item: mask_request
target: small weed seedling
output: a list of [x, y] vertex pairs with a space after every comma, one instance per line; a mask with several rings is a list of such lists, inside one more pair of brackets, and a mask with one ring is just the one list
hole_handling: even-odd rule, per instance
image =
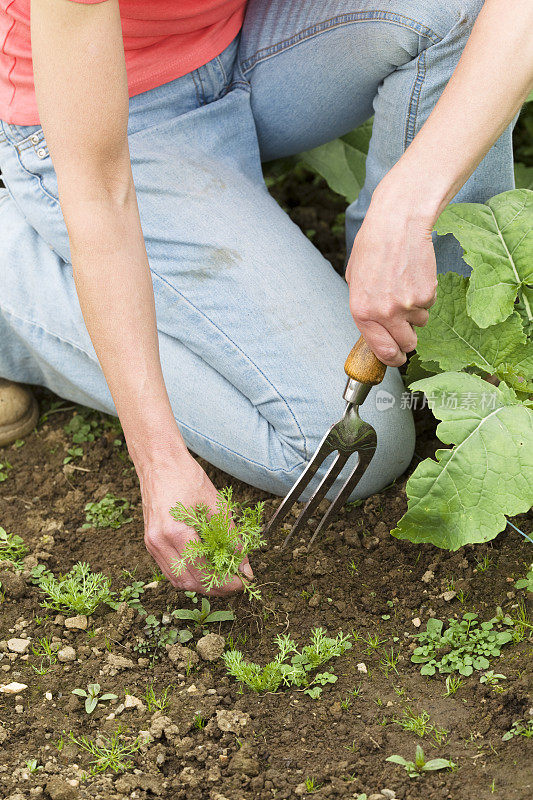
[[483, 573], [487, 571], [490, 566], [491, 566], [492, 562], [489, 556], [485, 555], [482, 559], [476, 559], [476, 567], [479, 572]]
[[516, 736], [521, 736], [527, 738], [533, 738], [533, 717], [528, 720], [523, 719], [515, 721], [512, 725], [510, 730], [503, 734], [502, 740], [507, 741]]
[[82, 458], [84, 453], [82, 447], [78, 446], [73, 446], [75, 447], [68, 448], [67, 453], [68, 454], [63, 460], [63, 464], [65, 465], [69, 463], [75, 459]]
[[489, 685], [496, 691], [501, 692], [505, 690], [500, 686], [499, 681], [501, 680], [505, 680], [506, 676], [502, 674], [496, 673], [491, 669], [483, 674], [480, 678], [480, 683]]
[[437, 744], [441, 744], [447, 738], [449, 731], [439, 727], [430, 722], [430, 716], [428, 712], [424, 711], [416, 715], [409, 706], [403, 713], [401, 718], [394, 718], [392, 721], [399, 725], [405, 730], [412, 732], [421, 737], [429, 735]]
[[305, 785], [306, 793], [311, 794], [315, 793], [321, 788], [322, 784], [317, 783], [316, 779], [312, 776], [308, 776], [305, 781]]
[[73, 443], [78, 444], [86, 442], [93, 442], [102, 435], [103, 431], [102, 426], [92, 413], [87, 409], [80, 407], [70, 420], [64, 427], [64, 431], [71, 437]]
[[22, 561], [27, 552], [23, 539], [19, 536], [14, 534], [9, 534], [0, 526], [0, 561], [4, 560], [12, 562], [18, 569], [22, 569]]
[[133, 581], [132, 585], [128, 585], [118, 592], [116, 600], [108, 602], [108, 605], [115, 610], [117, 610], [120, 604], [124, 602], [129, 606], [141, 613], [146, 613], [140, 599], [144, 593], [146, 583], [143, 581]]
[[88, 563], [78, 562], [67, 574], [56, 579], [50, 571], [43, 569], [41, 565], [33, 570], [32, 574], [34, 579], [45, 598], [40, 606], [61, 612], [68, 611], [74, 611], [79, 614], [89, 615], [93, 613], [99, 605], [113, 599], [113, 595], [110, 591], [111, 580], [101, 573], [92, 573]]
[[6, 462], [0, 463], [0, 483], [5, 481], [8, 479], [8, 475], [10, 471], [13, 467], [12, 466], [9, 462], [5, 461]]
[[445, 683], [446, 689], [444, 696], [447, 697], [451, 696], [457, 692], [457, 691], [463, 683], [463, 679], [461, 677], [452, 675], [447, 675]]
[[81, 444], [87, 442], [92, 443], [103, 435], [105, 431], [112, 431], [114, 435], [118, 437], [121, 433], [121, 427], [118, 419], [108, 417], [93, 410], [82, 406], [77, 406], [74, 414], [68, 423], [64, 426], [64, 430], [71, 438], [73, 444]]
[[380, 639], [378, 634], [369, 634], [366, 639], [363, 639], [363, 641], [367, 646], [365, 653], [369, 655], [381, 647], [381, 645], [385, 644], [387, 640], [385, 639]]
[[200, 628], [206, 625], [213, 624], [218, 622], [233, 621], [235, 617], [232, 610], [218, 611], [211, 612], [211, 606], [209, 600], [203, 596], [201, 603], [201, 607], [190, 610], [186, 609], [179, 609], [172, 611], [171, 616], [183, 621], [190, 621]]
[[404, 767], [410, 778], [419, 778], [424, 772], [441, 770], [442, 769], [453, 769], [457, 766], [450, 760], [439, 758], [433, 759], [426, 761], [422, 747], [419, 744], [416, 749], [415, 761], [409, 761], [398, 755], [392, 755], [386, 758], [386, 761], [398, 764]]
[[29, 759], [27, 759], [25, 763], [26, 768], [30, 774], [32, 774], [44, 768], [40, 764], [39, 766], [37, 759], [33, 758]]
[[201, 730], [202, 730], [206, 727], [207, 723], [207, 719], [198, 713], [194, 718], [193, 721], [193, 725], [196, 729]]
[[32, 651], [34, 655], [41, 659], [40, 665], [37, 667], [32, 664], [32, 669], [38, 674], [43, 675], [47, 673], [51, 666], [53, 666], [57, 661], [57, 651], [60, 646], [59, 642], [54, 644], [45, 637], [44, 638], [39, 639], [37, 644], [32, 646]]
[[157, 619], [155, 615], [151, 614], [146, 617], [143, 630], [144, 638], [139, 638], [133, 648], [137, 652], [141, 655], [150, 658], [152, 665], [161, 657], [167, 646], [179, 642], [183, 644], [192, 638], [192, 633], [186, 629], [180, 630], [166, 627]]
[[511, 641], [513, 636], [509, 630], [498, 631], [495, 626], [500, 623], [512, 625], [512, 621], [506, 617], [502, 619], [495, 617], [489, 621], [478, 624], [476, 613], [464, 613], [462, 620], [448, 619], [449, 626], [444, 630], [444, 624], [441, 620], [430, 618], [427, 623], [426, 630], [414, 635], [422, 644], [414, 650], [411, 661], [422, 665], [421, 675], [434, 675], [437, 670], [441, 673], [451, 673], [457, 671], [462, 675], [469, 676], [476, 670], [486, 670], [490, 665], [489, 659], [499, 656], [503, 645]]
[[87, 529], [90, 528], [108, 528], [117, 529], [126, 524], [130, 523], [133, 518], [127, 516], [130, 506], [129, 501], [123, 498], [118, 498], [109, 492], [103, 499], [97, 502], [90, 502], [85, 505], [86, 518], [86, 522], [82, 527]]
[[85, 698], [85, 709], [87, 714], [91, 714], [100, 703], [103, 702], [118, 699], [116, 694], [108, 693], [100, 695], [100, 686], [97, 682], [93, 684], [88, 684], [87, 690], [79, 689], [77, 688], [72, 690], [72, 694]]
[[90, 771], [92, 775], [104, 772], [109, 769], [116, 773], [124, 772], [132, 768], [133, 764], [131, 757], [139, 750], [143, 743], [140, 736], [129, 742], [120, 727], [111, 737], [101, 733], [96, 741], [91, 740], [82, 735], [78, 740], [71, 731], [68, 736], [77, 746], [89, 753], [92, 757]]
[[166, 687], [159, 696], [155, 693], [153, 682], [147, 687], [144, 697], [146, 701], [149, 713], [152, 714], [157, 711], [164, 712], [169, 704], [169, 694], [172, 687]]
[[395, 654], [393, 647], [391, 647], [389, 651], [385, 651], [383, 655], [380, 659], [380, 667], [387, 677], [392, 669], [398, 675], [398, 670], [396, 665], [399, 658], [399, 654]]
[[[524, 601], [520, 599], [517, 605], [518, 610], [514, 616], [506, 616], [502, 618], [505, 621], [509, 620], [508, 624], [512, 624], [514, 629], [513, 632], [513, 640], [515, 643], [519, 643], [530, 637], [533, 630], [533, 625]], [[501, 608], [496, 611], [501, 612]]]
[[322, 690], [320, 686], [337, 681], [337, 677], [329, 673], [321, 673], [312, 677], [309, 673], [332, 659], [341, 655], [352, 646], [348, 636], [344, 636], [341, 631], [335, 638], [328, 638], [322, 628], [315, 628], [311, 633], [311, 643], [298, 651], [296, 644], [288, 634], [279, 635], [274, 639], [279, 651], [276, 657], [263, 668], [259, 664], [245, 661], [242, 652], [232, 649], [222, 655], [226, 667], [227, 673], [256, 692], [274, 692], [282, 686], [295, 686], [301, 688], [314, 699], [318, 698]]
[[[265, 544], [261, 531], [262, 525], [262, 516], [264, 503], [260, 502], [254, 507], [247, 507], [234, 501], [232, 497], [232, 488], [228, 487], [217, 493], [217, 512], [213, 513], [207, 506], [201, 504], [188, 509], [180, 502], [169, 511], [175, 520], [185, 523], [198, 533], [199, 539], [189, 541], [182, 552], [181, 558], [175, 560], [171, 570], [178, 576], [189, 566], [197, 567], [202, 573], [202, 582], [206, 591], [223, 586], [236, 576], [243, 558], [253, 551]], [[256, 589], [239, 573], [245, 589], [250, 598], [260, 599], [260, 592]]]
[[515, 588], [520, 589], [525, 589], [529, 592], [533, 592], [533, 564], [531, 564], [529, 570], [524, 578], [518, 579], [515, 583]]

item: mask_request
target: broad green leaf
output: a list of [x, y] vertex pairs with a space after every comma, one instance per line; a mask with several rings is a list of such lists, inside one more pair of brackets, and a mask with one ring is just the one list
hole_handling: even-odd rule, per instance
[[355, 130], [340, 138], [300, 154], [301, 161], [310, 169], [325, 179], [331, 189], [344, 197], [350, 203], [356, 199], [364, 183], [366, 171], [366, 157], [372, 129], [371, 122], [367, 122]]
[[[467, 294], [467, 312], [481, 328], [506, 320], [513, 313], [516, 296], [526, 286], [533, 283], [533, 192], [526, 189], [516, 189], [494, 196], [486, 204], [468, 203], [451, 204], [443, 211], [434, 228], [440, 235], [452, 233], [464, 249], [464, 261], [473, 268]], [[530, 306], [527, 310], [528, 319], [533, 319], [533, 310]]]
[[533, 392], [533, 342], [530, 341], [519, 347], [514, 351], [512, 363], [506, 362], [499, 365], [497, 372], [498, 376], [517, 391], [526, 393]]
[[533, 344], [527, 341], [521, 318], [515, 311], [503, 322], [481, 329], [466, 312], [468, 279], [452, 272], [440, 276], [436, 303], [431, 309], [427, 326], [418, 332], [417, 352], [423, 369], [427, 361], [431, 364], [437, 362], [442, 371], [462, 369], [475, 366], [489, 375], [496, 374], [514, 387], [522, 391], [533, 390]]
[[413, 763], [408, 761], [402, 757], [398, 755], [391, 755], [385, 759], [385, 761], [401, 765], [401, 766], [405, 766], [409, 763]]
[[442, 632], [443, 626], [443, 621], [436, 618], [429, 618], [426, 625], [426, 632], [435, 637], [440, 636]]
[[204, 621], [205, 623], [209, 623], [229, 621], [233, 621], [235, 619], [233, 611], [227, 610], [225, 611], [215, 611], [210, 614]]
[[507, 526], [506, 516], [527, 512], [533, 504], [533, 411], [518, 401], [515, 392], [503, 383], [497, 388], [473, 374], [449, 372], [416, 382], [411, 389], [424, 391], [433, 414], [442, 421], [436, 429], [441, 442], [455, 446], [436, 451], [436, 461], [426, 458], [407, 481], [408, 509], [392, 533], [396, 537], [418, 543], [431, 543], [442, 548], [455, 550], [468, 543], [489, 541]]
[[422, 746], [417, 744], [415, 755], [415, 762], [416, 766], [420, 769], [425, 765], [425, 758]]
[[195, 609], [195, 610], [178, 609], [172, 612], [172, 616], [182, 620], [190, 620], [199, 621], [201, 616], [200, 611]]
[[[439, 364], [435, 361], [422, 360], [418, 351], [410, 356], [408, 365], [404, 377], [404, 381], [407, 386], [416, 381], [433, 375], [441, 371]], [[418, 338], [420, 342], [420, 332], [425, 329], [420, 329], [420, 331], [417, 330]]]
[[95, 697], [89, 697], [86, 699], [85, 706], [86, 712], [89, 714], [93, 712], [96, 707], [98, 703], [98, 699]]
[[340, 137], [342, 141], [346, 142], [350, 146], [366, 154], [368, 153], [370, 141], [372, 133], [373, 122], [373, 118], [368, 120], [352, 131]]
[[516, 305], [516, 312], [520, 315], [526, 335], [533, 338], [533, 321], [528, 317], [529, 309], [533, 308], [533, 288], [525, 287], [522, 293], [522, 297]]
[[515, 162], [514, 166], [515, 174], [515, 182], [516, 188], [523, 188], [533, 190], [533, 167], [531, 167], [519, 162]]
[[432, 759], [426, 762], [424, 766], [424, 771], [431, 771], [440, 770], [446, 768], [450, 768], [455, 765], [449, 760], [442, 758], [435, 758], [437, 759]]

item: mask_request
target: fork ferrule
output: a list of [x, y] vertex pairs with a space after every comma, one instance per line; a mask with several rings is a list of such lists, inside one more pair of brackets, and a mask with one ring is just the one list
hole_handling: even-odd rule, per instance
[[343, 395], [345, 400], [352, 405], [358, 406], [362, 404], [368, 395], [372, 386], [368, 384], [362, 383], [351, 378], [349, 378]]

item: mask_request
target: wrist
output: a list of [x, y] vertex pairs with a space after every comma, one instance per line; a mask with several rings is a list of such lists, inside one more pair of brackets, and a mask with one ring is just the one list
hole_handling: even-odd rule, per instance
[[426, 180], [416, 169], [408, 169], [399, 161], [384, 177], [375, 190], [372, 199], [372, 205], [379, 209], [380, 213], [390, 214], [397, 219], [417, 223], [431, 232], [438, 217], [448, 202], [448, 192], [447, 187], [441, 186], [428, 175]]
[[191, 458], [190, 454], [177, 425], [173, 417], [161, 419], [152, 417], [149, 421], [143, 420], [143, 427], [138, 427], [131, 433], [125, 435], [129, 453], [136, 469], [137, 473], [150, 471], [162, 465], [171, 463], [174, 465], [178, 462], [187, 460]]

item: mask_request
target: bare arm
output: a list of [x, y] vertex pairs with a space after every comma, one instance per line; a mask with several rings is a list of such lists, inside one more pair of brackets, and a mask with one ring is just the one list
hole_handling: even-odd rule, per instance
[[[127, 135], [129, 101], [118, 0], [109, 0], [93, 5], [83, 5], [60, 0], [31, 0], [32, 53], [39, 114], [57, 176], [61, 206], [68, 231], [75, 282], [84, 319], [115, 404], [141, 482], [147, 547], [168, 577], [178, 586], [170, 571], [171, 563], [193, 531], [170, 519], [169, 510], [179, 499], [187, 505], [199, 502], [214, 505], [216, 489], [187, 450], [173, 416], [160, 365], [156, 325], [154, 296], [133, 181]], [[179, 585], [200, 590], [196, 575], [185, 575]]]
[[57, 175], [61, 205], [68, 229], [75, 280], [85, 321], [118, 411], [133, 458], [139, 457], [141, 449], [154, 447], [162, 432], [166, 439], [171, 431], [174, 447], [185, 448], [173, 419], [160, 368], [155, 320], [154, 298], [133, 183], [127, 139], [128, 97], [121, 27], [117, 0], [89, 6], [58, 0], [32, 0], [32, 50], [37, 97], [41, 121]]
[[505, 0], [486, 0], [456, 70], [430, 116], [405, 153], [377, 187], [363, 225], [355, 241], [347, 272], [353, 317], [373, 350], [387, 364], [397, 366], [405, 362], [405, 353], [416, 347], [416, 336], [410, 324], [423, 325], [428, 321], [426, 307], [431, 304], [436, 284], [436, 263], [431, 238], [431, 230], [439, 214], [462, 186], [494, 143], [510, 123], [533, 87], [533, 3], [529, 0], [515, 0], [511, 5]]

